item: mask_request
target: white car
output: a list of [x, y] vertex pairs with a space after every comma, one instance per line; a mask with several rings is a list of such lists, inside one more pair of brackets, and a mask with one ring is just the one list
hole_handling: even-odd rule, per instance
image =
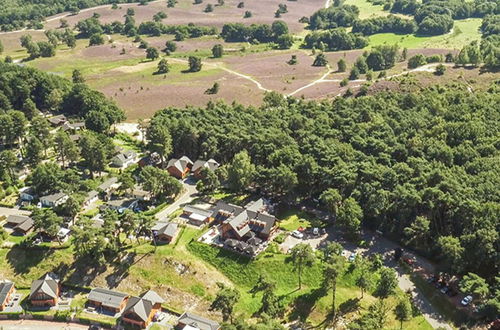
[[318, 236], [320, 234], [319, 229], [320, 228], [313, 228], [313, 235]]
[[354, 253], [350, 255], [348, 259], [349, 262], [354, 262], [356, 258], [357, 254], [358, 253]]
[[297, 238], [302, 239], [304, 236], [304, 234], [297, 230], [296, 230], [292, 232], [292, 236], [296, 237]]
[[469, 296], [464, 297], [461, 302], [461, 305], [466, 306], [470, 304], [472, 302], [473, 298], [471, 295], [467, 295]]

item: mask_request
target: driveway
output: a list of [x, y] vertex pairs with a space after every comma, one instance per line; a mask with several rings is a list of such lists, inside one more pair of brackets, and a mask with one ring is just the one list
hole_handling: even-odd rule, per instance
[[291, 235], [289, 235], [285, 238], [284, 242], [280, 245], [280, 249], [285, 253], [286, 253], [296, 245], [300, 243], [308, 244], [309, 245], [315, 250], [327, 239], [328, 235], [328, 234], [323, 235], [319, 236], [309, 235], [311, 234], [305, 234], [304, 238], [300, 239], [295, 237]]
[[12, 208], [0, 207], [0, 216], [6, 216], [6, 217], [10, 215], [29, 215], [31, 212], [24, 210], [16, 209]]
[[81, 325], [73, 323], [64, 323], [47, 321], [37, 320], [0, 320], [0, 329], [5, 330], [75, 330], [88, 329], [88, 325]]
[[183, 182], [184, 191], [181, 196], [179, 196], [177, 200], [163, 210], [156, 214], [155, 217], [161, 221], [166, 221], [170, 215], [180, 208], [187, 204], [188, 204], [196, 198], [198, 192], [196, 188], [196, 180], [191, 176], [186, 179]]

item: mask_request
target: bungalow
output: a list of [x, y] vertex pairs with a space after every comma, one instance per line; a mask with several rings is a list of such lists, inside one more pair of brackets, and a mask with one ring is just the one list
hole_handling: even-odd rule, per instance
[[56, 306], [58, 302], [60, 291], [59, 281], [54, 274], [48, 273], [38, 280], [33, 281], [31, 287], [29, 298], [32, 305], [37, 306]]
[[106, 313], [116, 314], [122, 312], [126, 305], [129, 299], [129, 295], [118, 292], [105, 289], [101, 288], [95, 288], [91, 290], [88, 296], [88, 305], [96, 309], [102, 313]]
[[249, 238], [257, 237], [263, 240], [267, 240], [276, 228], [276, 218], [266, 212], [267, 210], [267, 206], [263, 198], [245, 205], [245, 207], [241, 207], [223, 202], [219, 202], [212, 217], [221, 223], [221, 236], [225, 239], [231, 238], [246, 242]]
[[74, 123], [65, 122], [62, 126], [62, 129], [65, 131], [69, 131], [74, 132], [85, 129], [85, 124], [84, 122], [80, 122]]
[[67, 118], [63, 115], [58, 115], [50, 118], [48, 118], [49, 123], [53, 126], [60, 126], [66, 123], [67, 122]]
[[130, 150], [126, 150], [121, 152], [112, 158], [111, 162], [114, 166], [118, 167], [125, 168], [137, 162], [137, 155], [135, 152]]
[[154, 152], [140, 159], [138, 163], [141, 168], [147, 166], [158, 166], [160, 165], [162, 161], [161, 156], [156, 152]]
[[184, 207], [183, 211], [183, 215], [188, 218], [189, 223], [196, 226], [201, 226], [205, 224], [208, 224], [213, 221], [212, 213], [214, 213], [212, 211], [204, 209], [189, 205], [188, 205]]
[[106, 205], [108, 208], [119, 212], [119, 213], [123, 213], [125, 210], [130, 209], [128, 210], [133, 210], [137, 207], [138, 203], [139, 202], [135, 199], [115, 199], [117, 200], [112, 200], [107, 202]]
[[98, 200], [98, 192], [95, 190], [91, 190], [87, 195], [87, 196], [84, 201], [83, 205], [84, 207], [88, 207], [91, 204]]
[[69, 237], [69, 233], [70, 235], [71, 230], [67, 228], [61, 227], [58, 232], [57, 235], [58, 240], [61, 242], [66, 242]]
[[175, 237], [178, 231], [178, 224], [174, 223], [166, 222], [158, 222], [152, 229], [154, 235], [158, 242], [158, 243], [163, 244], [167, 244], [174, 240]]
[[77, 142], [81, 139], [81, 135], [79, 134], [73, 134], [69, 136], [70, 138], [73, 142]]
[[191, 330], [195, 329], [202, 330], [216, 330], [220, 329], [220, 325], [216, 322], [197, 315], [191, 313], [185, 312], [179, 317], [178, 322], [176, 329], [181, 329]]
[[41, 205], [45, 207], [56, 207], [63, 204], [67, 201], [69, 197], [66, 193], [59, 192], [54, 194], [44, 196], [40, 198]]
[[24, 187], [19, 190], [20, 194], [20, 199], [23, 201], [27, 201], [31, 202], [36, 197], [35, 194], [34, 189], [31, 187]]
[[143, 190], [142, 187], [138, 186], [135, 186], [130, 195], [132, 197], [141, 201], [149, 201], [151, 198], [152, 197], [150, 192]]
[[141, 328], [147, 328], [158, 312], [161, 311], [161, 304], [165, 301], [155, 292], [150, 290], [137, 297], [131, 297], [128, 301], [126, 306], [122, 314], [122, 321], [129, 324], [133, 326], [137, 326]]
[[34, 226], [34, 222], [33, 219], [27, 216], [17, 215], [11, 215], [7, 218], [5, 226], [12, 228], [15, 233], [19, 234], [24, 235], [31, 231], [31, 230]]
[[112, 177], [103, 182], [102, 184], [97, 187], [97, 190], [99, 190], [103, 192], [107, 195], [112, 192], [119, 187], [120, 187], [120, 184], [117, 177]]
[[221, 165], [213, 159], [209, 159], [208, 161], [202, 160], [197, 160], [193, 165], [191, 170], [195, 177], [199, 179], [201, 178], [201, 171], [203, 168], [207, 168], [212, 171], [214, 171]]
[[179, 179], [183, 179], [189, 172], [193, 165], [193, 162], [186, 156], [184, 156], [179, 159], [174, 159], [176, 158], [169, 160], [169, 161], [167, 165], [167, 170], [170, 174], [171, 175]]
[[6, 306], [10, 303], [11, 299], [12, 296], [15, 291], [15, 287], [13, 282], [7, 281], [2, 281], [4, 282], [0, 282], [0, 311], [1, 311], [5, 310]]

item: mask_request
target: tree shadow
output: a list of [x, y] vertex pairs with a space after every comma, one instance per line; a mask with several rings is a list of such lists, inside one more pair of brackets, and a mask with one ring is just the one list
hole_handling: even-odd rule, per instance
[[91, 284], [97, 276], [103, 273], [107, 270], [107, 266], [93, 259], [87, 257], [83, 257], [74, 261], [74, 262], [71, 266], [67, 268], [60, 264], [58, 267], [59, 275], [60, 273], [61, 278], [66, 278], [66, 281], [73, 284], [77, 284], [79, 286], [90, 286]]
[[293, 301], [292, 310], [290, 313], [290, 319], [295, 320], [297, 319], [303, 322], [305, 322], [310, 314], [314, 311], [315, 307], [317, 301], [323, 297], [326, 296], [327, 292], [324, 288], [320, 287], [299, 296]]
[[360, 308], [360, 298], [352, 298], [345, 301], [339, 305], [337, 318], [338, 317], [344, 316], [344, 315], [358, 311]]
[[39, 247], [24, 248], [22, 247], [14, 247], [9, 250], [6, 256], [8, 262], [12, 267], [16, 275], [27, 274], [33, 267], [37, 267], [41, 262], [50, 256], [54, 253], [54, 249]]

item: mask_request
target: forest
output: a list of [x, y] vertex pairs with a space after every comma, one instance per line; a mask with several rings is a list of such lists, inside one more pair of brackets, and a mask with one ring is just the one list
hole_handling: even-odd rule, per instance
[[[498, 272], [498, 220], [500, 216], [500, 169], [498, 165], [500, 128], [500, 96], [497, 83], [487, 92], [468, 93], [466, 86], [432, 87], [417, 93], [403, 93], [387, 92], [355, 98], [338, 98], [333, 101], [313, 102], [283, 97], [274, 93], [266, 94], [264, 107], [257, 108], [211, 102], [205, 109], [191, 108], [182, 109], [168, 108], [157, 112], [152, 121], [152, 132], [167, 128], [172, 137], [174, 157], [185, 155], [194, 158], [213, 158], [229, 166], [217, 172], [221, 179], [231, 181], [234, 163], [243, 164], [241, 171], [247, 174], [236, 183], [228, 185], [236, 192], [243, 192], [246, 185], [278, 201], [293, 203], [321, 199], [333, 213], [345, 203], [354, 209], [361, 207], [360, 218], [344, 225], [355, 233], [361, 225], [378, 230], [412, 248], [441, 261], [442, 270], [453, 273], [475, 272], [491, 281]], [[335, 203], [327, 202], [332, 189]]]
[[356, 6], [344, 5], [342, 1], [335, 1], [333, 6], [328, 8], [319, 10], [308, 19], [310, 30], [328, 29], [353, 26], [353, 32], [358, 32], [367, 35], [384, 32], [391, 32], [401, 34], [406, 34], [416, 32], [422, 35], [438, 35], [448, 33], [453, 27], [455, 19], [464, 19], [474, 17], [482, 18], [486, 16], [500, 13], [500, 2], [488, 0], [476, 0], [469, 2], [454, 0], [428, 0], [421, 3], [414, 0], [399, 0], [395, 1], [383, 1], [384, 9], [393, 13], [413, 16], [413, 20], [395, 16], [379, 17], [363, 19], [359, 19], [359, 11]]

